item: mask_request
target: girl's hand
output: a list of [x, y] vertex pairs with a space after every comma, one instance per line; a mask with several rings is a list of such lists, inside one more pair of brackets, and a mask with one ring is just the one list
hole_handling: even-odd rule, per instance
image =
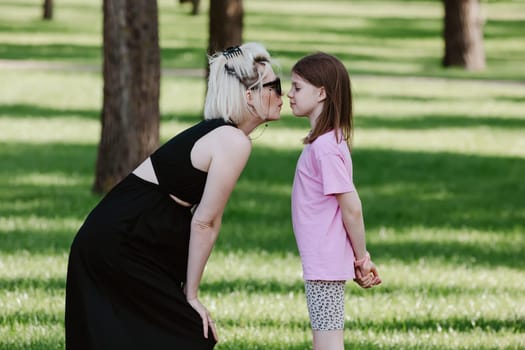
[[373, 262], [369, 259], [365, 259], [364, 263], [355, 266], [355, 271], [356, 277], [354, 280], [357, 284], [363, 288], [370, 288], [381, 283], [382, 282], [378, 274], [377, 268]]
[[211, 317], [210, 313], [208, 311], [197, 298], [193, 298], [195, 299], [187, 300], [190, 305], [197, 311], [201, 317], [203, 324], [203, 332], [206, 339], [208, 338], [208, 329], [211, 328], [213, 336], [216, 342], [218, 342], [217, 332], [215, 324]]

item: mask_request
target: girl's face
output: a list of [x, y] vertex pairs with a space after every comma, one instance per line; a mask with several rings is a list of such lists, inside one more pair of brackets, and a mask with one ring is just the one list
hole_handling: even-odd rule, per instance
[[287, 95], [290, 101], [290, 106], [294, 115], [297, 116], [306, 116], [314, 120], [321, 112], [323, 107], [323, 102], [325, 98], [324, 89], [316, 87], [311, 84], [292, 71], [291, 80], [291, 87]]

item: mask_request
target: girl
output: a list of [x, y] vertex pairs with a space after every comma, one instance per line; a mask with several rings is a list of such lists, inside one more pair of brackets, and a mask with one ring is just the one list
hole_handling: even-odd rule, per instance
[[305, 116], [309, 119], [311, 130], [304, 140], [305, 146], [297, 163], [292, 192], [292, 218], [293, 228], [302, 262], [306, 297], [313, 337], [313, 350], [331, 349], [344, 349], [343, 331], [344, 327], [344, 290], [346, 280], [353, 279], [364, 289], [382, 283], [366, 249], [364, 224], [360, 199], [352, 181], [352, 163], [349, 149], [353, 124], [350, 79], [345, 67], [336, 57], [325, 53], [317, 53], [302, 58], [292, 68], [292, 85], [288, 95], [293, 115]]

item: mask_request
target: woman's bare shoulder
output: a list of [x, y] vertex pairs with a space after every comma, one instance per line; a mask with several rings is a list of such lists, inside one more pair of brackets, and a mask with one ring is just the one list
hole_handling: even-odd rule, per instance
[[216, 132], [216, 136], [219, 142], [219, 146], [223, 146], [227, 148], [240, 148], [250, 150], [251, 148], [251, 142], [247, 135], [241, 130], [235, 127], [229, 126], [221, 126], [215, 130]]

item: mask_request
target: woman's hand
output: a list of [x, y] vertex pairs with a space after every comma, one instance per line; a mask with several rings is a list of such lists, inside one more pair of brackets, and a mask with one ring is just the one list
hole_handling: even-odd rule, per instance
[[218, 342], [217, 330], [214, 322], [211, 317], [210, 313], [208, 311], [197, 298], [187, 300], [190, 305], [194, 308], [201, 317], [203, 324], [203, 328], [204, 336], [207, 340], [208, 336], [208, 329], [211, 328], [213, 335], [214, 339]]
[[357, 284], [363, 288], [370, 288], [381, 283], [382, 282], [378, 274], [377, 269], [375, 265], [370, 259], [366, 259], [363, 263], [355, 267], [355, 274], [356, 276], [354, 280]]

